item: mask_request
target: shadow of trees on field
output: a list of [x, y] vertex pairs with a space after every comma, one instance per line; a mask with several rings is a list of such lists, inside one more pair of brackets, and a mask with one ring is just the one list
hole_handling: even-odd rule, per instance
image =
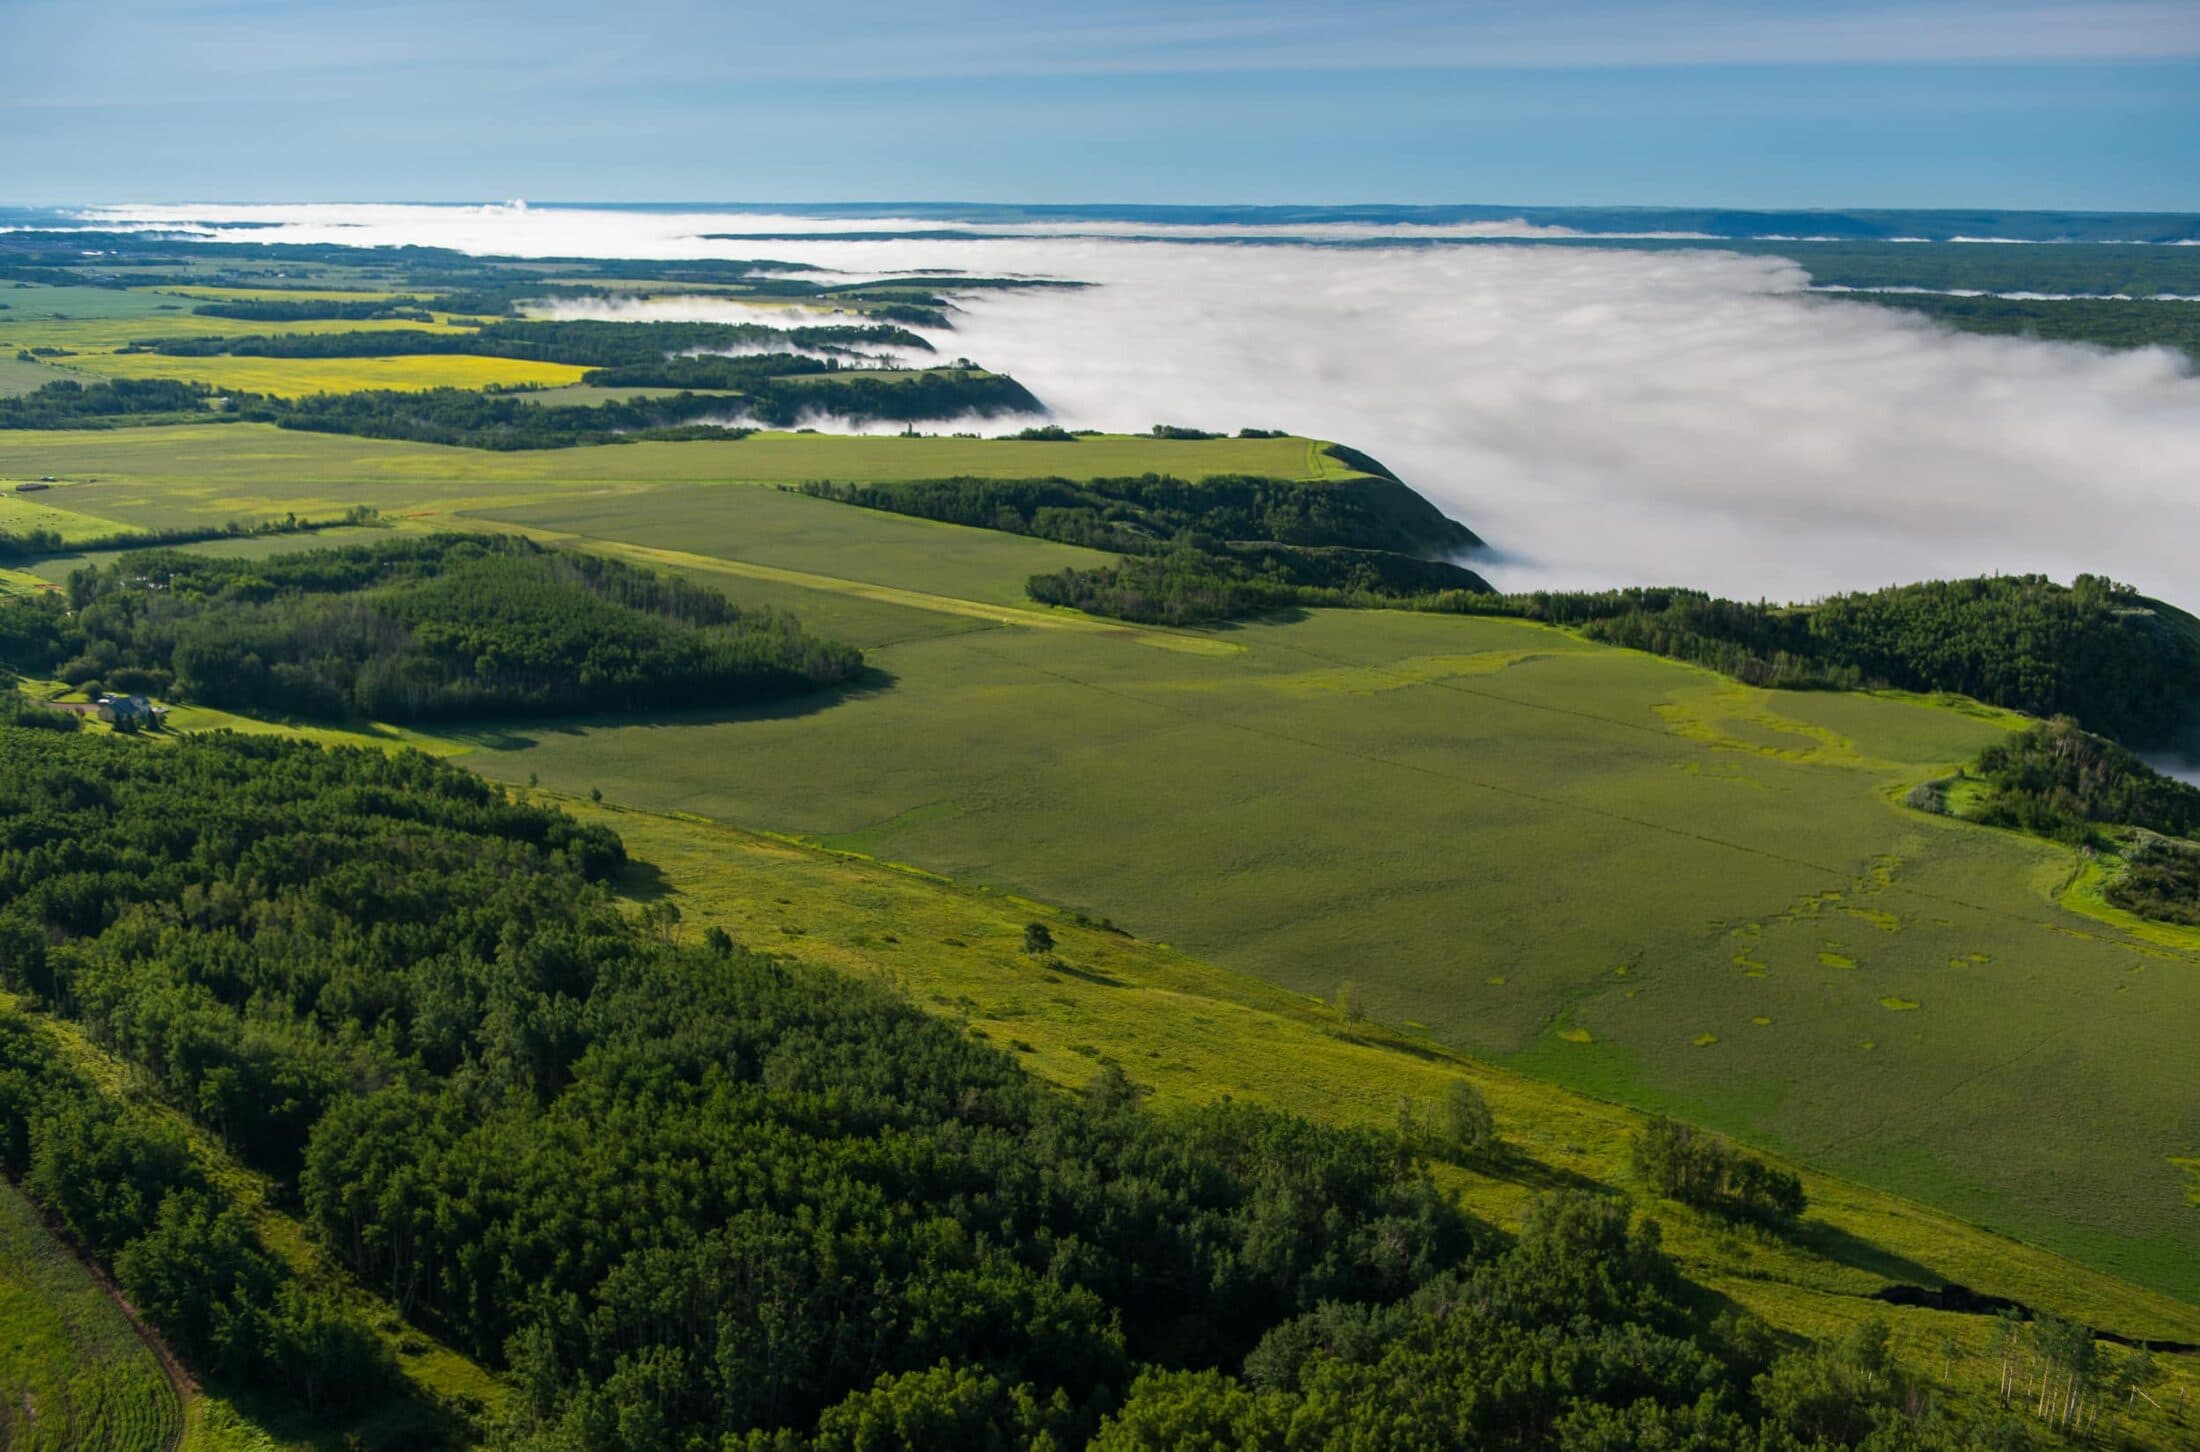
[[597, 729], [638, 727], [671, 729], [750, 722], [797, 720], [814, 716], [837, 706], [892, 690], [898, 685], [898, 677], [880, 667], [866, 666], [851, 681], [819, 691], [738, 706], [664, 707], [641, 711], [466, 724], [435, 728], [442, 736], [483, 750], [520, 751], [538, 745], [547, 737], [581, 737]]
[[1811, 1218], [1800, 1223], [1788, 1237], [1796, 1247], [1836, 1263], [1895, 1281], [1930, 1287], [1944, 1284], [1946, 1278], [1928, 1267], [1821, 1219]]

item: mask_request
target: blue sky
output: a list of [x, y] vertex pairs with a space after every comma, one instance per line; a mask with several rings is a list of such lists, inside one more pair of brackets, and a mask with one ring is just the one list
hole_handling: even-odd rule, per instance
[[668, 0], [341, 0], [0, 0], [0, 48], [6, 51], [0, 203], [213, 200], [897, 200], [1195, 202], [1447, 202], [2200, 210], [2200, 0], [1463, 0], [1459, 3], [1215, 3], [839, 0], [823, 7]]

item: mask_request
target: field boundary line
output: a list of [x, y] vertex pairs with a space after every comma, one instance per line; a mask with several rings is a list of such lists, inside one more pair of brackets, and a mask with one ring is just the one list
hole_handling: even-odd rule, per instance
[[1205, 635], [1100, 619], [1075, 611], [1044, 611], [1013, 605], [991, 603], [841, 577], [638, 544], [581, 533], [518, 525], [484, 518], [485, 522], [551, 545], [582, 540], [590, 549], [636, 561], [720, 573], [850, 596], [879, 603], [980, 620], [1003, 626], [1025, 626], [1128, 639], [1163, 649], [1212, 656], [1241, 654], [1243, 647]]

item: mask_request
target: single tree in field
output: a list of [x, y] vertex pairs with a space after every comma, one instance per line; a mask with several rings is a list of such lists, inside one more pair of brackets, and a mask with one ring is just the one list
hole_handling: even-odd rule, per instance
[[1055, 947], [1055, 939], [1049, 928], [1043, 923], [1034, 921], [1026, 924], [1023, 936], [1023, 952], [1033, 956], [1043, 956], [1051, 953]]
[[1349, 1021], [1357, 1023], [1364, 1019], [1365, 1011], [1356, 985], [1350, 979], [1339, 983], [1334, 993], [1333, 1002], [1336, 1009]]
[[1468, 1081], [1452, 1080], [1446, 1089], [1442, 1105], [1442, 1122], [1445, 1135], [1455, 1152], [1469, 1155], [1485, 1152], [1496, 1144], [1497, 1138], [1493, 1115], [1482, 1095]]

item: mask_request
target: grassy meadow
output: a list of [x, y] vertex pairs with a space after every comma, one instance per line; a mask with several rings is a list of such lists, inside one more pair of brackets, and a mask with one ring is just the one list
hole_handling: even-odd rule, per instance
[[[2200, 1340], [2200, 1309], [1848, 1181], [1804, 1170], [1813, 1209], [1792, 1240], [1737, 1227], [1653, 1196], [1631, 1175], [1629, 1148], [1640, 1114], [1455, 1052], [1422, 1035], [1346, 1017], [1327, 1004], [1021, 897], [683, 814], [650, 813], [562, 797], [557, 806], [618, 831], [640, 863], [626, 885], [635, 898], [678, 906], [685, 933], [721, 925], [744, 943], [889, 983], [1066, 1088], [1084, 1085], [1102, 1065], [1120, 1067], [1163, 1108], [1234, 1095], [1344, 1125], [1392, 1125], [1405, 1098], [1431, 1104], [1454, 1079], [1469, 1081], [1493, 1108], [1505, 1148], [1461, 1165], [1436, 1164], [1435, 1173], [1480, 1218], [1511, 1227], [1533, 1195], [1554, 1185], [1592, 1183], [1635, 1198], [1666, 1227], [1666, 1245], [1700, 1284], [1791, 1334], [1835, 1337], [1877, 1312], [1889, 1316], [1906, 1361], [1945, 1373], [1954, 1396], [1981, 1403], [1994, 1371], [1985, 1351], [1990, 1319], [1917, 1308], [1892, 1309], [1871, 1298], [1886, 1286], [1954, 1281], [2135, 1336]], [[1053, 964], [1024, 952], [1023, 926], [1034, 919], [1048, 924], [1057, 945]], [[2173, 1361], [2177, 1382], [2200, 1391], [2200, 1357]]]
[[307, 432], [245, 422], [104, 430], [0, 431], [0, 486], [52, 473], [63, 482], [42, 498], [53, 504], [139, 528], [195, 525], [294, 512], [318, 516], [362, 503], [405, 515], [432, 515], [488, 506], [530, 504], [584, 492], [617, 493], [679, 483], [794, 484], [809, 480], [902, 480], [964, 475], [1011, 478], [1051, 475], [1086, 478], [1159, 472], [1193, 479], [1238, 472], [1307, 479], [1358, 477], [1307, 439], [1183, 441], [1124, 435], [1060, 442], [762, 432], [741, 440], [661, 441], [540, 451], [496, 452]]
[[2066, 849], [1902, 809], [1901, 792], [1969, 757], [2008, 727], [1995, 714], [1885, 696], [1750, 691], [1703, 671], [1513, 621], [1329, 611], [1204, 631], [1157, 630], [1034, 608], [1019, 597], [1027, 574], [1097, 561], [1090, 551], [722, 484], [989, 473], [1316, 468], [1306, 440], [1012, 442], [799, 435], [498, 454], [228, 425], [0, 436], [0, 478], [59, 473], [52, 506], [120, 525], [167, 525], [374, 504], [408, 527], [501, 527], [690, 574], [749, 604], [780, 605], [870, 651], [872, 680], [841, 698], [748, 714], [518, 726], [475, 737], [469, 761], [488, 774], [804, 836], [1078, 908], [1304, 995], [1352, 982], [1374, 1017], [1614, 1101], [1666, 1107], [1833, 1173], [1887, 1188], [2185, 1297], [2200, 1297], [2200, 1243], [2175, 1160], [2200, 1150], [2200, 1106], [2163, 1078], [2200, 1003], [2191, 935], [2142, 936], [2054, 901], [2077, 864]]

